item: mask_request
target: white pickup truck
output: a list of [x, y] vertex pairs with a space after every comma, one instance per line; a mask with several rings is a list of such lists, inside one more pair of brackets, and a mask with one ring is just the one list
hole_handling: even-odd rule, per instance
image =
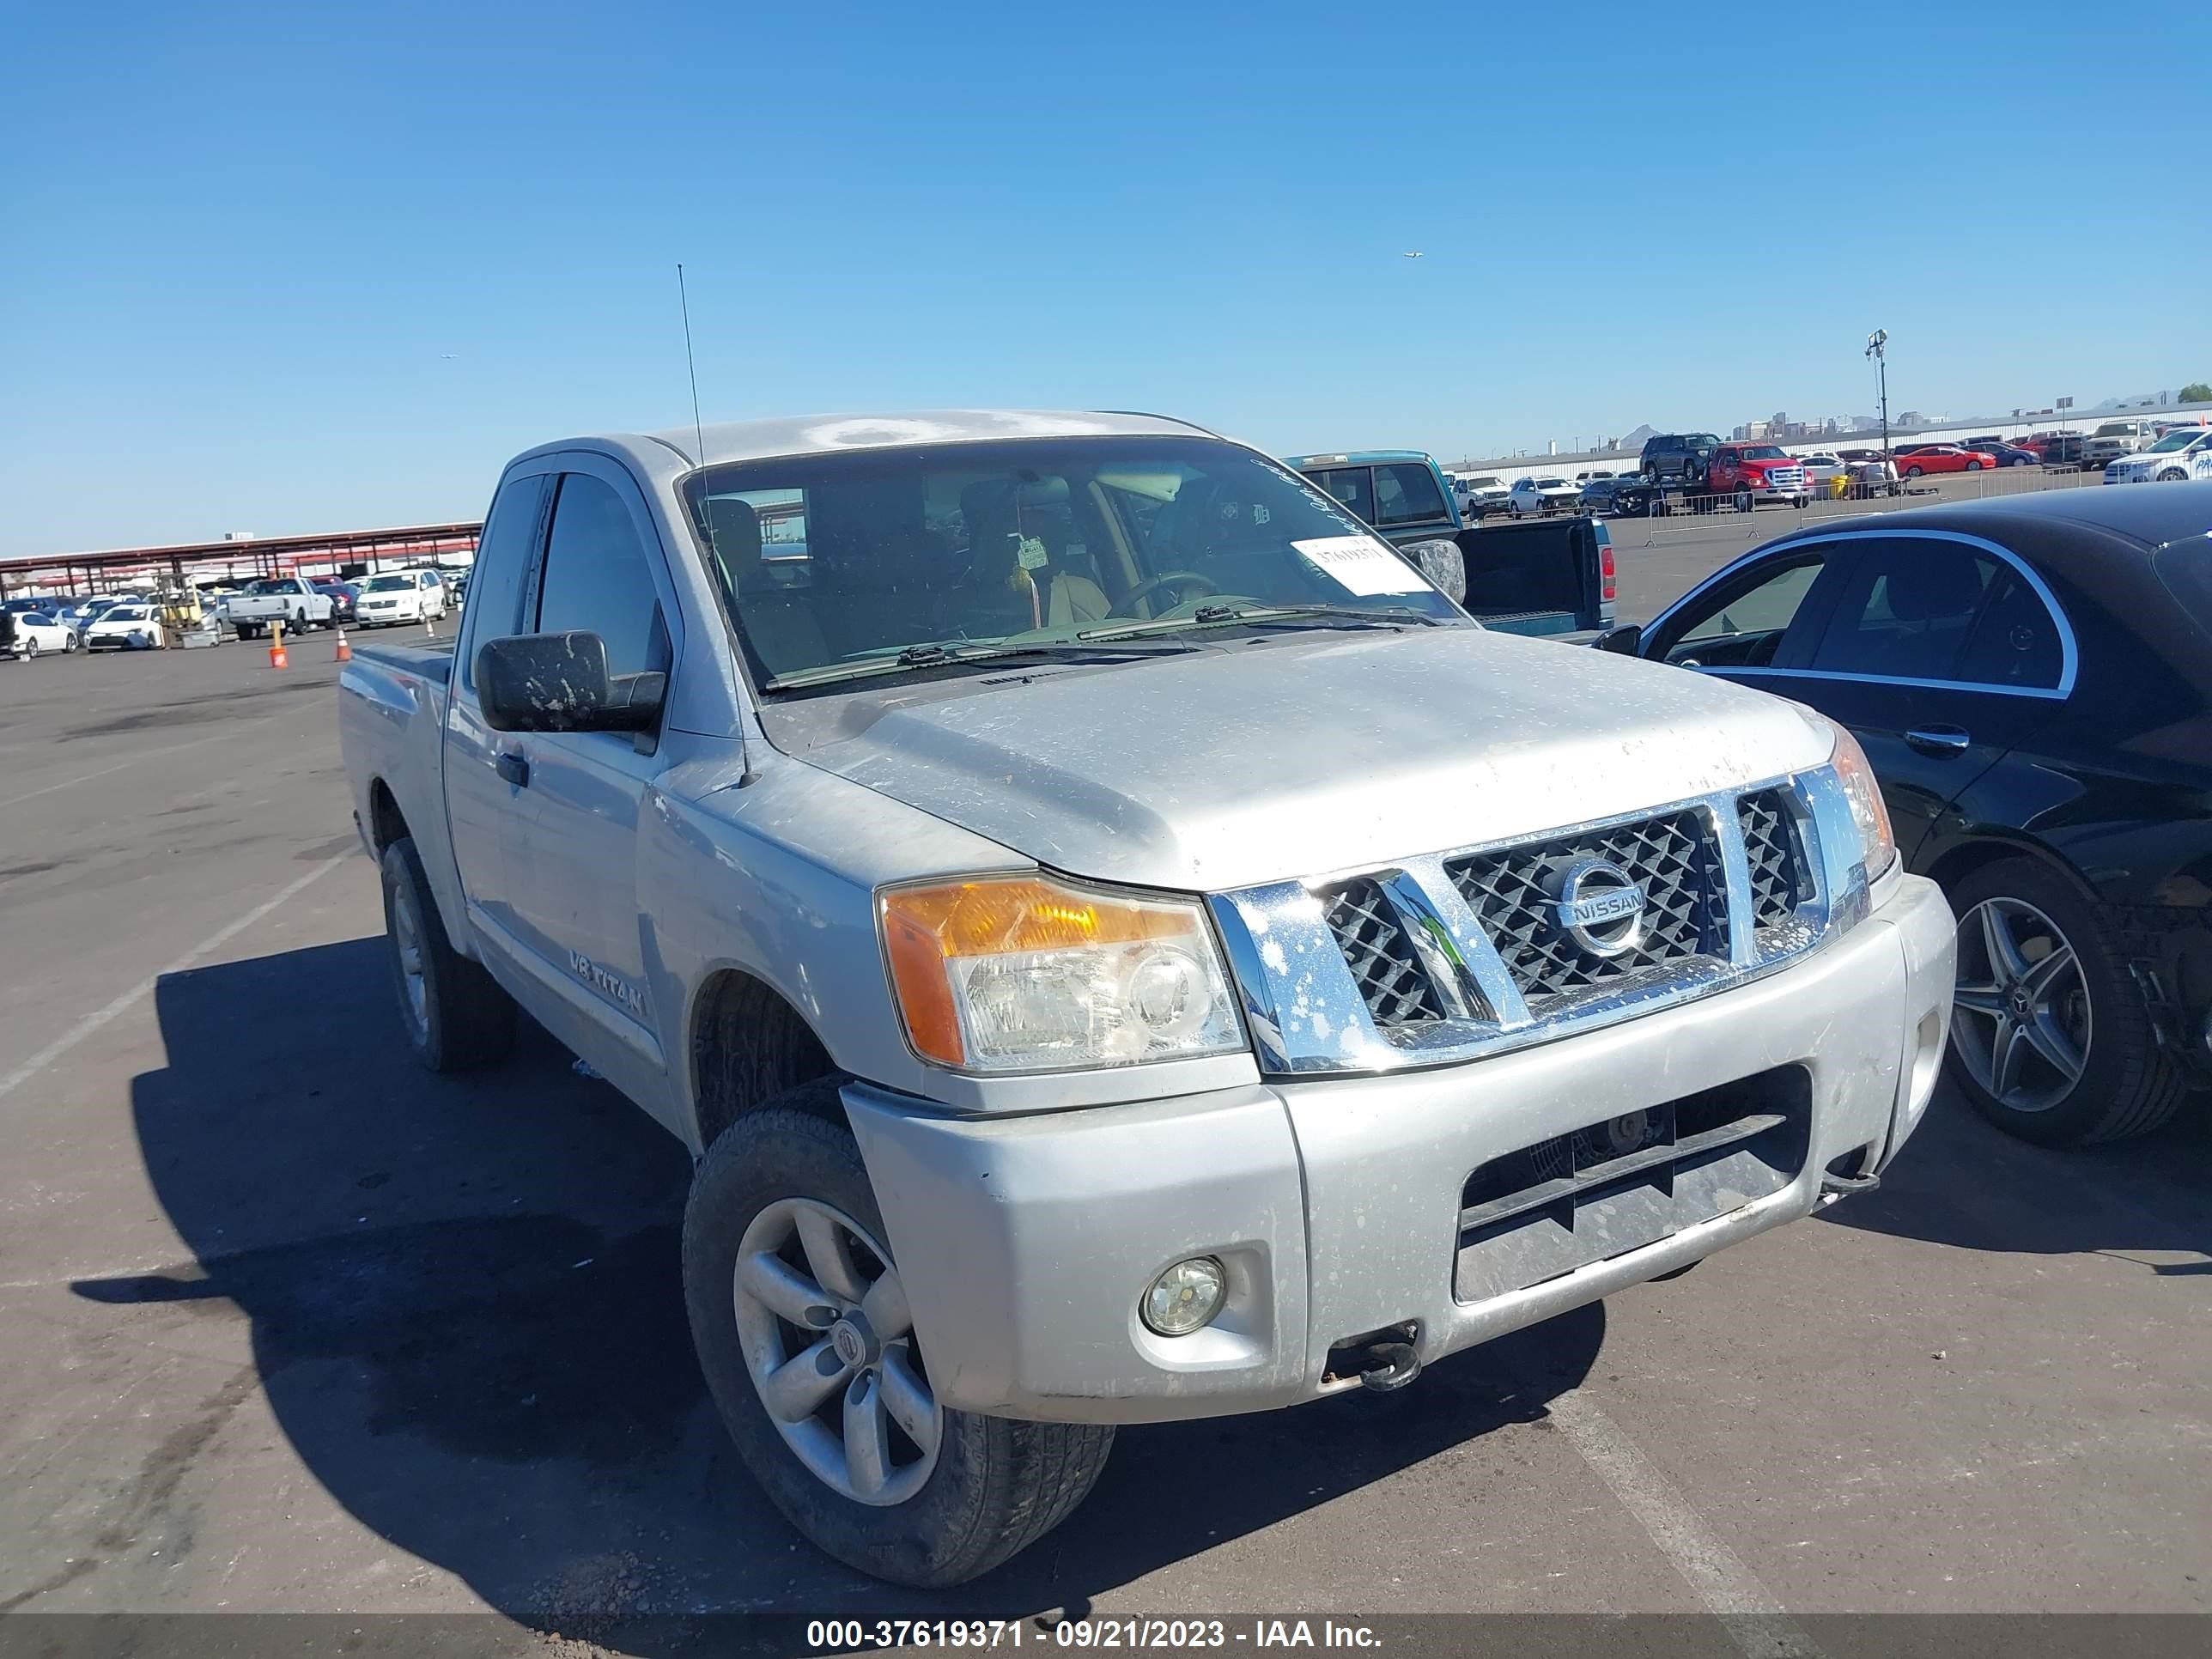
[[241, 639], [252, 639], [268, 632], [272, 624], [282, 623], [286, 628], [303, 632], [311, 626], [329, 626], [335, 602], [303, 577], [286, 576], [260, 579], [221, 603], [219, 613]]
[[[391, 959], [408, 1042], [436, 1071], [499, 1058], [520, 1006], [697, 1157], [684, 1228], [684, 1287], [699, 1360], [725, 1424], [770, 1499], [831, 1555], [910, 1585], [953, 1584], [989, 1569], [1055, 1525], [1090, 1490], [1119, 1425], [1287, 1407], [1342, 1390], [1404, 1387], [1435, 1358], [1689, 1265], [1875, 1181], [1917, 1127], [1935, 1084], [1953, 999], [1954, 921], [1936, 886], [1901, 870], [1878, 788], [1853, 738], [1801, 706], [1691, 672], [1486, 630], [1332, 498], [1260, 452], [1160, 416], [962, 411], [769, 422], [552, 442], [512, 462], [493, 497], [457, 644], [358, 647], [341, 680], [341, 732], [362, 841], [381, 866]], [[1761, 1340], [1747, 1317], [1709, 1334], [1733, 1365]]]

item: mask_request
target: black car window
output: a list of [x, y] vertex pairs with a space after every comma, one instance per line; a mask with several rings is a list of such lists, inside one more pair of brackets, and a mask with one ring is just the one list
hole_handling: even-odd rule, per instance
[[1808, 549], [1798, 555], [1784, 556], [1719, 582], [1671, 619], [1656, 642], [1668, 661], [1692, 659], [1711, 665], [1760, 666], [1771, 664], [1774, 653], [1825, 567], [1826, 550]]
[[2058, 685], [2063, 653], [2057, 624], [2040, 597], [2012, 568], [1988, 550], [1929, 538], [1902, 537], [1864, 542], [1810, 664], [1814, 671], [1910, 680], [1971, 683], [2029, 689], [2051, 689]]
[[587, 474], [564, 475], [556, 502], [540, 591], [536, 630], [544, 633], [584, 630], [599, 634], [605, 644], [609, 674], [615, 677], [667, 669], [669, 645], [647, 554], [624, 500], [610, 484]]
[[1369, 521], [1379, 526], [1441, 520], [1448, 516], [1444, 501], [1429, 469], [1417, 463], [1380, 465], [1373, 469], [1376, 514]]

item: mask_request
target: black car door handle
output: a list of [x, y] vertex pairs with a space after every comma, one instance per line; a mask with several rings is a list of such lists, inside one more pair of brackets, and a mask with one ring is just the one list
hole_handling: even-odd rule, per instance
[[1942, 726], [1911, 730], [1905, 733], [1905, 742], [1913, 749], [1925, 754], [1939, 756], [1962, 753], [1969, 748], [1972, 741], [1970, 734], [1963, 729], [1954, 726]]
[[509, 751], [498, 754], [495, 762], [496, 771], [501, 779], [518, 787], [526, 787], [529, 782], [530, 769], [527, 758], [520, 753]]

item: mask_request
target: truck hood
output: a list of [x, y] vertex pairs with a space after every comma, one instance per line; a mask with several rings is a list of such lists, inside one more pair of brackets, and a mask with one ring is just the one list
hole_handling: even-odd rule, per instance
[[1796, 705], [1692, 672], [1553, 642], [1459, 628], [1399, 632], [1329, 633], [1237, 644], [1099, 671], [1054, 671], [1013, 684], [968, 681], [850, 703], [805, 760], [1066, 872], [1147, 887], [1206, 892], [1311, 877], [1621, 815], [1821, 763], [1832, 741]]

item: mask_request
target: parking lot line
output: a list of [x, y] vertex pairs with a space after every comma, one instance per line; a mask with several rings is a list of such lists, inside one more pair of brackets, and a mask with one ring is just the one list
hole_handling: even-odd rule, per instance
[[1821, 1651], [1741, 1558], [1711, 1530], [1673, 1483], [1584, 1392], [1571, 1389], [1548, 1401], [1548, 1419], [1635, 1519], [1749, 1659], [1816, 1659]]
[[69, 1030], [0, 1079], [0, 1099], [152, 993], [160, 979], [189, 969], [357, 854], [350, 849], [323, 860], [259, 905], [206, 937], [190, 951], [79, 1022]]

